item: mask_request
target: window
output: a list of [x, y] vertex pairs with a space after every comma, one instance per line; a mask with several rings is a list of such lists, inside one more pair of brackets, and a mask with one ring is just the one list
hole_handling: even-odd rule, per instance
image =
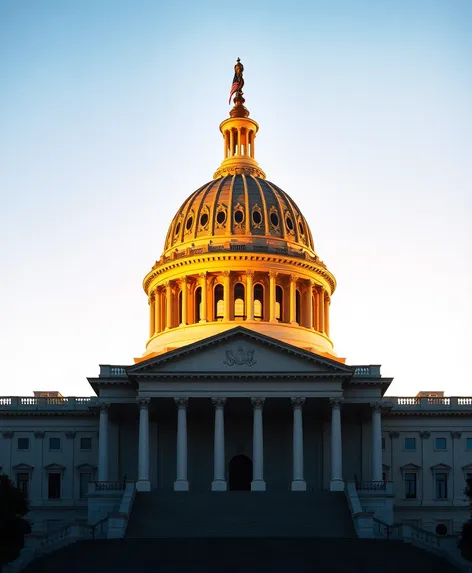
[[382, 451], [385, 451], [386, 445], [385, 437], [382, 437]]
[[296, 293], [296, 317], [295, 319], [298, 325], [299, 324], [300, 326], [301, 314], [301, 295], [299, 290], [297, 289], [295, 295]]
[[195, 323], [198, 323], [202, 318], [202, 289], [203, 288], [199, 287], [195, 290]]
[[48, 499], [60, 499], [61, 495], [61, 473], [48, 473]]
[[17, 445], [17, 449], [20, 450], [28, 450], [29, 448], [29, 438], [25, 437], [20, 437], [22, 438], [18, 438]]
[[404, 449], [407, 450], [416, 450], [416, 438], [405, 438], [404, 443]]
[[436, 499], [447, 499], [447, 473], [435, 473], [435, 483]]
[[27, 473], [17, 473], [16, 480], [17, 487], [25, 494], [28, 495], [29, 483], [29, 474]]
[[276, 297], [275, 314], [275, 318], [280, 322], [284, 321], [283, 320], [283, 289], [278, 284], [276, 287]]
[[417, 474], [413, 472], [405, 473], [404, 480], [405, 478], [405, 499], [416, 499], [417, 495]]
[[92, 438], [88, 437], [84, 437], [80, 438], [80, 449], [83, 450], [91, 450], [92, 448]]
[[472, 450], [472, 438], [466, 438], [466, 449], [468, 450]]
[[182, 315], [183, 317], [182, 310], [182, 291], [180, 291], [178, 295], [178, 323], [179, 325], [182, 324]]
[[222, 284], [217, 284], [214, 290], [214, 304], [215, 306], [214, 311], [216, 320], [222, 320], [224, 316], [224, 288]]
[[438, 523], [436, 526], [435, 531], [438, 536], [442, 536], [447, 535], [448, 531], [448, 528], [446, 524], [444, 523]]
[[88, 483], [92, 481], [92, 473], [80, 473], [80, 498], [83, 499], [86, 497], [88, 490]]
[[447, 445], [446, 438], [436, 438], [435, 443], [435, 449], [438, 450], [445, 450]]
[[56, 437], [53, 437], [49, 438], [49, 449], [52, 450], [59, 450], [60, 448], [60, 438]]
[[245, 302], [244, 298], [245, 294], [244, 289], [244, 285], [241, 283], [237, 283], [234, 288], [234, 319], [243, 319], [245, 316]]
[[254, 320], [263, 320], [263, 309], [264, 295], [263, 286], [260, 284], [256, 284], [254, 287]]

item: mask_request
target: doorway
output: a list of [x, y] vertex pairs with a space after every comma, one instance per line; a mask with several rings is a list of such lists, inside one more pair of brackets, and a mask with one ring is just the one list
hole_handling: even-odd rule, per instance
[[250, 491], [253, 471], [253, 467], [252, 460], [248, 457], [242, 454], [238, 454], [232, 458], [229, 464], [229, 482], [228, 486], [230, 491]]

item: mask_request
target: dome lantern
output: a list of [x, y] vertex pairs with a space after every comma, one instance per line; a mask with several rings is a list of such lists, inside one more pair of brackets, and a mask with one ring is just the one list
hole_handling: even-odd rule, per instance
[[230, 112], [230, 117], [224, 120], [220, 125], [220, 130], [223, 136], [224, 146], [223, 162], [214, 174], [214, 180], [227, 175], [246, 174], [265, 179], [265, 174], [255, 159], [255, 143], [256, 135], [259, 129], [257, 122], [249, 118], [249, 112], [244, 105], [245, 101], [242, 89], [244, 85], [243, 73], [244, 68], [238, 57], [235, 67], [235, 73], [229, 99], [235, 94], [233, 101], [234, 105]]

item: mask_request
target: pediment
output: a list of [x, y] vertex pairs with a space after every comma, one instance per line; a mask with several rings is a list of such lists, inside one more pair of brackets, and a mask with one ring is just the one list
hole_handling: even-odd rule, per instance
[[443, 463], [440, 463], [430, 467], [433, 472], [448, 472], [452, 469], [451, 466], [448, 465]]
[[472, 463], [462, 466], [462, 470], [465, 472], [472, 472]]
[[81, 464], [76, 466], [76, 469], [80, 471], [78, 472], [89, 473], [87, 472], [94, 473], [97, 469], [97, 467], [93, 465], [87, 463], [83, 463]]
[[52, 463], [45, 466], [43, 467], [48, 471], [63, 471], [66, 469], [63, 465], [55, 463]]
[[419, 466], [413, 463], [409, 463], [400, 467], [400, 470], [403, 472], [418, 472], [420, 469], [421, 471], [421, 466]]
[[350, 379], [354, 372], [354, 368], [331, 359], [296, 347], [242, 327], [237, 327], [230, 330], [164, 354], [149, 359], [127, 368], [128, 377], [156, 377], [188, 374], [194, 377], [199, 375], [212, 376], [241, 376], [250, 377], [265, 374], [273, 376], [302, 376]]
[[19, 463], [21, 464], [17, 464], [11, 468], [16, 472], [32, 472], [32, 471], [34, 468], [35, 467], [25, 463]]

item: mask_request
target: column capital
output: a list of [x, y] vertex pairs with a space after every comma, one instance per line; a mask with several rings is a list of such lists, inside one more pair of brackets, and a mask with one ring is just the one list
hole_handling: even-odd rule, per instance
[[382, 402], [378, 401], [374, 401], [369, 403], [370, 407], [374, 410], [381, 410], [381, 409], [383, 406]]
[[108, 411], [110, 404], [109, 403], [101, 402], [98, 405], [98, 407], [101, 412], [104, 411]]
[[274, 271], [269, 271], [269, 277], [273, 279], [277, 278], [278, 274], [278, 272]]
[[429, 439], [431, 434], [429, 431], [423, 431], [419, 432], [420, 439]]
[[263, 397], [253, 397], [251, 398], [251, 402], [252, 404], [254, 409], [262, 409], [265, 401], [265, 398]]
[[454, 431], [450, 433], [452, 434], [451, 435], [452, 439], [460, 439], [462, 434], [462, 432], [458, 431]]
[[316, 284], [315, 280], [310, 278], [310, 279], [307, 280], [308, 286], [311, 288], [313, 288]]
[[207, 271], [205, 271], [200, 273], [199, 274], [199, 278], [203, 280], [206, 280], [207, 276]]
[[291, 403], [293, 408], [302, 408], [306, 401], [306, 398], [304, 397], [292, 397], [291, 399]]
[[180, 283], [182, 286], [186, 286], [188, 281], [187, 277], [185, 276], [180, 279]]
[[397, 431], [389, 431], [389, 436], [392, 440], [393, 439], [399, 438], [399, 432]]
[[246, 270], [246, 276], [253, 278], [255, 274], [255, 271], [253, 270]]
[[65, 434], [66, 439], [74, 439], [76, 434], [76, 432], [74, 431], [66, 431]]
[[12, 439], [14, 435], [14, 431], [3, 431], [2, 434], [4, 439]]
[[223, 409], [225, 405], [226, 401], [226, 398], [224, 397], [219, 397], [215, 398], [212, 398], [212, 402], [215, 408], [219, 408]]
[[231, 271], [227, 270], [224, 270], [222, 273], [223, 277], [228, 278], [230, 275]]
[[172, 286], [172, 285], [171, 281], [168, 280], [163, 283], [163, 285], [167, 290], [167, 288], [171, 288]]
[[149, 398], [138, 398], [136, 401], [140, 408], [148, 408], [151, 401], [151, 399]]
[[155, 298], [155, 293], [151, 291], [149, 294], [148, 299], [148, 304], [150, 305], [154, 302]]
[[186, 397], [175, 397], [174, 399], [175, 403], [179, 409], [187, 409], [188, 405], [188, 398]]
[[295, 283], [295, 285], [298, 279], [298, 277], [296, 275], [292, 274], [289, 275], [289, 280], [291, 283]]
[[335, 397], [329, 399], [329, 402], [333, 409], [334, 408], [340, 408], [340, 407], [344, 401], [344, 398], [342, 397]]
[[37, 439], [44, 439], [45, 435], [45, 432], [43, 431], [35, 431], [34, 433], [34, 437]]

